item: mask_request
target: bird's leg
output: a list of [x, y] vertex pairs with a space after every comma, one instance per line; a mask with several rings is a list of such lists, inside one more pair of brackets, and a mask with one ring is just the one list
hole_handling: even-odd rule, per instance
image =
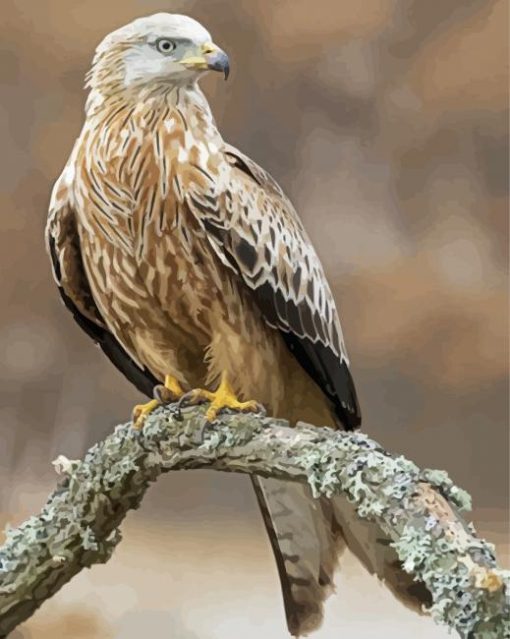
[[146, 418], [149, 414], [155, 410], [158, 406], [166, 404], [181, 398], [184, 394], [184, 391], [176, 378], [170, 375], [166, 375], [164, 384], [155, 386], [153, 392], [155, 397], [147, 403], [136, 405], [133, 410], [133, 422], [136, 429], [142, 428]]
[[170, 403], [179, 400], [184, 394], [184, 390], [176, 378], [170, 375], [166, 375], [164, 384], [155, 386], [153, 390], [154, 398], [158, 400], [162, 404]]
[[183, 395], [179, 401], [179, 405], [185, 405], [198, 404], [206, 401], [211, 403], [206, 412], [206, 418], [208, 422], [213, 422], [222, 409], [227, 408], [239, 411], [261, 412], [263, 408], [259, 403], [253, 400], [241, 402], [237, 398], [233, 389], [228, 380], [226, 373], [222, 373], [221, 380], [217, 390], [213, 392], [203, 389], [194, 389]]

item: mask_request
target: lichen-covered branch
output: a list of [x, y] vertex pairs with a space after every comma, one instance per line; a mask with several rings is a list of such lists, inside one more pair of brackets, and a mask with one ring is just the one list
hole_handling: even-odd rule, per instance
[[249, 414], [223, 415], [216, 423], [204, 429], [204, 411], [199, 407], [186, 409], [180, 414], [170, 406], [154, 412], [141, 432], [128, 425], [118, 426], [112, 434], [89, 450], [82, 462], [61, 458], [55, 463], [64, 478], [40, 513], [16, 528], [6, 532], [7, 539], [0, 551], [0, 637], [4, 637], [83, 568], [108, 560], [121, 538], [119, 526], [128, 511], [139, 506], [147, 488], [161, 473], [173, 470], [203, 468], [256, 474], [309, 483], [315, 495], [345, 494], [355, 507], [359, 516], [374, 521], [388, 540], [392, 542], [405, 570], [424, 583], [432, 595], [434, 617], [457, 631], [465, 639], [499, 639], [510, 636], [510, 575], [497, 568], [492, 546], [476, 536], [474, 529], [460, 518], [458, 511], [469, 507], [469, 499], [465, 492], [455, 487], [445, 472], [421, 470], [405, 458], [388, 453], [365, 435], [303, 425], [291, 429], [285, 421]]

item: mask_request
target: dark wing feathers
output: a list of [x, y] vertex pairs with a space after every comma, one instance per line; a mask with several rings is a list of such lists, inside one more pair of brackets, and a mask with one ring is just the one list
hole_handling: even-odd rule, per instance
[[207, 232], [212, 246], [222, 262], [236, 272], [253, 292], [266, 322], [281, 332], [287, 345], [304, 368], [333, 403], [334, 411], [345, 428], [352, 429], [360, 425], [361, 417], [335, 304], [319, 260], [305, 231], [291, 204], [273, 178], [255, 163], [231, 146], [225, 146], [224, 154], [231, 167], [229, 182], [218, 187], [212, 184], [210, 192], [188, 194], [187, 201], [192, 213]]
[[152, 397], [153, 388], [158, 382], [148, 370], [140, 368], [124, 350], [111, 332], [107, 328], [93, 299], [82, 262], [77, 229], [73, 211], [69, 206], [65, 205], [51, 212], [46, 230], [46, 241], [52, 264], [54, 276], [58, 286], [60, 294], [65, 305], [71, 312], [77, 323], [94, 341], [123, 375], [142, 393]]
[[352, 376], [346, 362], [340, 362], [337, 355], [329, 348], [324, 346], [321, 342], [313, 343], [306, 338], [300, 338], [290, 332], [283, 332], [283, 337], [288, 347], [293, 353], [301, 364], [332, 402], [335, 414], [346, 429], [350, 430], [359, 426], [361, 420], [359, 406]]

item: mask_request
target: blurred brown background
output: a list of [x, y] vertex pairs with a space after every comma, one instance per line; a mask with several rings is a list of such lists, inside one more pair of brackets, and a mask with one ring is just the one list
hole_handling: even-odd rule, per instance
[[[233, 73], [227, 85], [211, 77], [204, 84], [225, 137], [270, 170], [293, 199], [320, 253], [336, 295], [363, 410], [365, 430], [390, 449], [404, 453], [423, 466], [442, 468], [474, 496], [474, 523], [505, 552], [508, 493], [507, 292], [507, 117], [507, 3], [503, 0], [315, 0], [142, 0], [2, 0], [0, 28], [0, 273], [0, 429], [0, 492], [2, 519], [15, 524], [39, 507], [55, 481], [50, 463], [60, 452], [76, 458], [117, 423], [126, 420], [138, 396], [80, 331], [59, 301], [44, 250], [43, 231], [50, 189], [65, 161], [82, 122], [84, 76], [96, 44], [107, 32], [139, 16], [158, 11], [185, 12], [203, 22], [232, 59]], [[17, 639], [57, 637], [131, 639], [145, 632], [150, 638], [219, 639], [286, 636], [275, 570], [247, 478], [200, 472], [169, 475], [155, 486], [140, 510], [126, 521], [123, 543], [112, 562], [78, 577], [16, 634]], [[338, 580], [339, 594], [328, 602], [327, 621], [316, 639], [328, 639], [349, 628], [359, 637], [445, 637], [446, 633], [391, 605], [383, 590], [347, 561]]]

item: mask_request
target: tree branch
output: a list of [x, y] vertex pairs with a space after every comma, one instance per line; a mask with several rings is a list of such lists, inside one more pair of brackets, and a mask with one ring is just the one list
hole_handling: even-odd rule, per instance
[[492, 546], [476, 536], [474, 529], [460, 518], [458, 510], [469, 509], [469, 496], [453, 485], [446, 472], [421, 470], [403, 457], [390, 454], [363, 434], [342, 432], [302, 425], [291, 429], [285, 421], [249, 414], [224, 415], [204, 430], [204, 412], [202, 408], [188, 408], [179, 413], [173, 405], [159, 410], [149, 417], [142, 431], [136, 431], [129, 424], [118, 426], [112, 434], [89, 450], [83, 461], [70, 461], [63, 457], [54, 462], [63, 479], [40, 513], [26, 521], [18, 528], [6, 531], [7, 540], [0, 550], [0, 637], [6, 636], [84, 567], [107, 561], [121, 538], [118, 527], [128, 511], [139, 506], [147, 488], [162, 473], [173, 470], [204, 468], [247, 473], [309, 483], [315, 495], [344, 494], [353, 503], [359, 516], [375, 522], [385, 537], [391, 541], [405, 570], [425, 584], [433, 599], [431, 612], [436, 620], [453, 628], [465, 639], [495, 639], [510, 636], [510, 574], [496, 567]]

